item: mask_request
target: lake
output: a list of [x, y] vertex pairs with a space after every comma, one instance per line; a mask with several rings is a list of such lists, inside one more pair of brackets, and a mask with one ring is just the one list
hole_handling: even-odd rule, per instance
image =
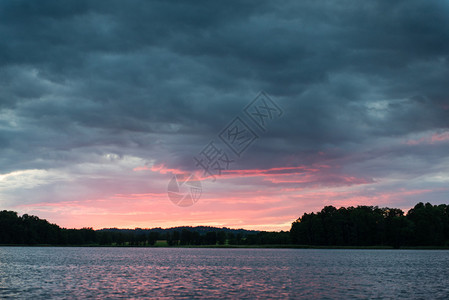
[[239, 249], [187, 248], [108, 248], [56, 247], [0, 247], [0, 298], [151, 298], [179, 298], [183, 299], [200, 298], [250, 299], [259, 298], [322, 298], [394, 298], [449, 299], [449, 251], [439, 250], [337, 250], [311, 249]]

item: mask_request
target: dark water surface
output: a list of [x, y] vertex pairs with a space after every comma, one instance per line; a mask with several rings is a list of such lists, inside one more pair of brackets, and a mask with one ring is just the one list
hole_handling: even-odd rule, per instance
[[395, 298], [449, 299], [449, 251], [423, 250], [332, 250], [290, 249], [216, 249], [194, 248], [77, 248], [49, 247], [0, 247], [0, 298], [93, 298], [217, 298], [233, 299], [238, 298], [322, 298], [335, 299], [358, 298]]

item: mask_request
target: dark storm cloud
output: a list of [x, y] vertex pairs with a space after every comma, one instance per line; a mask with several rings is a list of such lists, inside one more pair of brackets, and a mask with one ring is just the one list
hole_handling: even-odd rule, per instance
[[[191, 168], [193, 156], [256, 96], [258, 91], [265, 90], [283, 107], [285, 113], [248, 151], [238, 168], [257, 168], [280, 164], [308, 164], [324, 159], [337, 164], [348, 156], [374, 148], [395, 157], [406, 151], [411, 155], [426, 156], [420, 150], [390, 144], [384, 138], [404, 139], [410, 135], [449, 128], [448, 62], [449, 40], [449, 5], [443, 1], [375, 1], [371, 2], [351, 1], [301, 1], [281, 2], [248, 1], [243, 4], [230, 2], [102, 1], [5, 1], [0, 4], [0, 38], [4, 41], [0, 49], [0, 108], [3, 112], [0, 133], [2, 172], [53, 165], [61, 154], [60, 163], [83, 161], [90, 153], [111, 151], [123, 155], [130, 154], [178, 168]], [[373, 154], [362, 161], [376, 158]]]

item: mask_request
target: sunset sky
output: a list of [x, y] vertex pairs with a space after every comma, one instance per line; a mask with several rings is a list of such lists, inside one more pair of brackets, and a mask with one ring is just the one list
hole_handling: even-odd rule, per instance
[[[320, 210], [325, 205], [343, 206], [372, 205], [395, 207], [407, 210], [418, 202], [449, 203], [449, 1], [439, 1], [236, 1], [0, 1], [0, 208], [35, 215], [68, 228], [93, 227], [143, 228], [204, 225], [267, 230], [288, 230], [292, 222], [304, 213]], [[197, 203], [188, 207], [177, 206], [168, 198], [167, 187], [174, 175], [183, 176], [192, 173], [201, 178], [202, 194]], [[214, 178], [206, 176], [196, 160], [211, 142], [232, 162]], [[223, 140], [236, 120], [247, 126], [254, 138], [238, 156]], [[251, 116], [256, 106], [267, 117], [270, 111], [261, 107], [263, 101], [274, 110], [261, 128]], [[248, 139], [237, 137], [243, 145]]]

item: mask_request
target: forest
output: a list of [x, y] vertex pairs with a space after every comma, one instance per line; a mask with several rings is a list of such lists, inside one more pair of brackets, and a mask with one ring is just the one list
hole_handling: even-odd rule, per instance
[[0, 245], [62, 245], [73, 246], [77, 245], [122, 246], [154, 246], [158, 240], [163, 241], [162, 245], [171, 246], [228, 245], [284, 244], [289, 243], [289, 232], [263, 232], [240, 229], [219, 228], [202, 226], [192, 227], [178, 227], [166, 229], [157, 228], [149, 229], [118, 229], [114, 228], [95, 230], [91, 228], [73, 229], [62, 228], [43, 219], [25, 214], [21, 217], [15, 211], [0, 211]]
[[317, 213], [306, 213], [293, 223], [290, 231], [291, 241], [294, 244], [332, 246], [391, 246], [397, 248], [404, 246], [449, 246], [449, 206], [445, 204], [437, 205], [418, 203], [405, 214], [402, 210], [393, 208], [381, 208], [374, 206], [342, 207], [338, 209], [332, 206], [327, 206]]
[[149, 229], [109, 229], [95, 230], [91, 228], [73, 229], [62, 228], [43, 219], [25, 214], [20, 217], [16, 211], [0, 211], [0, 245], [55, 245], [66, 246], [70, 245], [97, 246], [152, 246], [156, 245], [171, 246], [199, 246], [203, 245], [218, 246], [232, 245], [239, 246], [263, 245], [342, 246], [386, 246], [398, 248], [406, 246], [449, 246], [449, 206], [445, 204], [437, 205], [418, 203], [405, 214], [402, 210], [395, 208], [380, 208], [375, 206], [340, 207], [326, 206], [320, 212], [312, 213], [307, 213], [293, 222], [290, 231], [272, 232], [199, 226], [195, 227], [178, 227], [166, 229], [157, 228]]

